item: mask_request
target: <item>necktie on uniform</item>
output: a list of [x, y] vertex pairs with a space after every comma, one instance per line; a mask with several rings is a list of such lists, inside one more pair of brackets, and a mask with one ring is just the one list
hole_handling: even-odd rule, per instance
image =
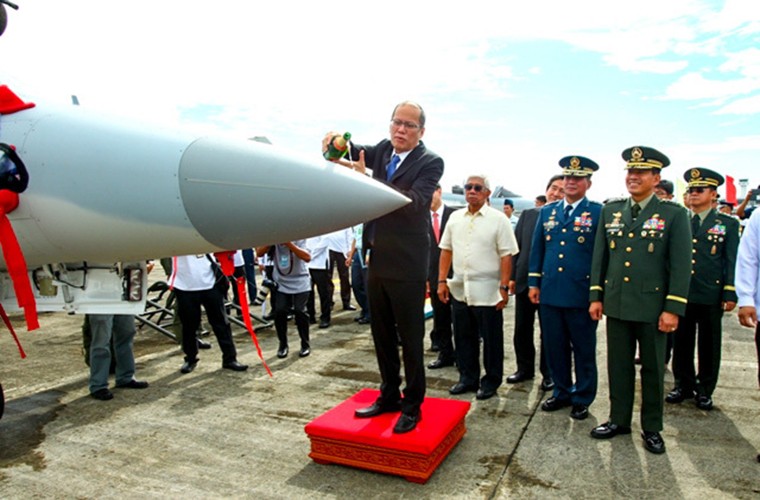
[[698, 231], [701, 224], [701, 222], [700, 218], [698, 214], [695, 214], [692, 218], [692, 234], [695, 235]]
[[564, 216], [565, 220], [568, 220], [573, 209], [572, 205], [566, 204], [564, 210]]
[[394, 154], [391, 159], [389, 163], [386, 167], [386, 179], [389, 181], [395, 172], [397, 168], [400, 161], [400, 155]]
[[641, 206], [637, 203], [631, 207], [631, 211], [632, 217], [635, 220], [638, 216], [641, 210]]
[[436, 240], [436, 244], [440, 242], [440, 227], [439, 216], [437, 212], [433, 212], [432, 217], [433, 215], [433, 229]]

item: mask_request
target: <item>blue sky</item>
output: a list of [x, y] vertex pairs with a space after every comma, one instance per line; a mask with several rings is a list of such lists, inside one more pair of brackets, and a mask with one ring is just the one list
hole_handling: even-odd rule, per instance
[[179, 1], [116, 3], [92, 0], [18, 0], [21, 10], [9, 12], [9, 27], [0, 42], [3, 59], [0, 81], [10, 82], [17, 93], [29, 99], [65, 101], [76, 93], [83, 106], [205, 133], [240, 136], [266, 135], [276, 144], [319, 157], [320, 140], [326, 130], [350, 130], [358, 142], [373, 143], [387, 135], [391, 109], [400, 99], [420, 101], [429, 116], [424, 142], [445, 159], [444, 187], [460, 182], [470, 173], [487, 173], [494, 182], [531, 197], [543, 192], [547, 178], [558, 171], [557, 160], [568, 154], [589, 156], [602, 165], [589, 196], [598, 199], [624, 194], [622, 150], [636, 144], [657, 147], [674, 162], [662, 175], [674, 181], [691, 167], [706, 167], [760, 184], [760, 2], [683, 0], [623, 2], [598, 1], [468, 2], [291, 2]]

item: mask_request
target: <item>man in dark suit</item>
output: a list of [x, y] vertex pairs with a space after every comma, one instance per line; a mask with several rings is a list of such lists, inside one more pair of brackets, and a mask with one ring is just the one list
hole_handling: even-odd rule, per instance
[[548, 365], [555, 384], [553, 395], [542, 404], [541, 410], [551, 412], [572, 405], [571, 417], [579, 421], [588, 417], [588, 408], [595, 399], [597, 389], [596, 338], [597, 321], [591, 319], [588, 313], [589, 306], [587, 293], [595, 236], [602, 204], [586, 199], [586, 191], [591, 187], [591, 176], [599, 168], [595, 162], [582, 156], [570, 156], [560, 159], [559, 164], [563, 169], [565, 199], [545, 206], [540, 211], [531, 247], [529, 271], [529, 299], [538, 305]]
[[646, 449], [653, 453], [665, 453], [665, 445], [660, 433], [663, 428], [664, 389], [663, 385], [666, 336], [673, 333], [686, 309], [691, 272], [691, 230], [686, 210], [676, 203], [660, 200], [653, 193], [660, 178], [660, 171], [669, 164], [669, 158], [653, 148], [637, 146], [625, 150], [622, 155], [627, 164], [626, 185], [631, 197], [607, 201], [602, 210], [592, 261], [589, 311], [593, 320], [600, 320], [606, 314], [609, 393], [611, 406], [609, 420], [591, 431], [591, 437], [598, 439], [608, 439], [621, 434], [630, 434], [636, 380], [634, 362], [637, 343], [641, 360], [641, 433]]
[[[421, 141], [425, 130], [425, 113], [417, 103], [406, 101], [397, 105], [393, 112], [390, 124], [390, 140], [386, 139], [373, 146], [351, 146], [351, 158], [358, 158], [357, 162], [342, 162], [364, 174], [366, 168], [372, 169], [372, 177], [412, 199], [411, 203], [388, 214], [368, 222], [363, 235], [364, 247], [369, 254], [367, 289], [371, 314], [371, 329], [382, 380], [380, 396], [373, 405], [355, 411], [356, 417], [365, 418], [388, 412], [402, 411], [393, 430], [396, 434], [414, 430], [421, 417], [420, 409], [425, 393], [425, 368], [423, 355], [425, 290], [430, 256], [430, 207], [433, 193], [443, 173], [444, 164], [441, 158], [427, 149]], [[402, 400], [400, 389], [400, 360], [398, 350], [399, 339], [402, 346], [406, 386]], [[328, 133], [322, 142], [324, 152], [335, 133]]]
[[[679, 403], [688, 398], [695, 398], [696, 406], [703, 410], [711, 410], [713, 406], [712, 395], [717, 383], [721, 357], [722, 321], [724, 311], [731, 311], [736, 307], [737, 298], [734, 282], [737, 250], [739, 245], [739, 222], [732, 217], [719, 212], [711, 204], [717, 197], [717, 187], [724, 183], [724, 178], [716, 172], [703, 168], [691, 168], [683, 176], [687, 180], [692, 218], [693, 270], [685, 316], [681, 320], [674, 335], [673, 370], [676, 386], [666, 397], [667, 403]], [[694, 360], [695, 343], [698, 337], [698, 373], [695, 373]]]
[[438, 280], [438, 269], [441, 251], [439, 247], [440, 240], [450, 215], [455, 210], [443, 204], [441, 198], [442, 190], [439, 183], [434, 192], [430, 210], [431, 216], [430, 236], [431, 240], [430, 261], [428, 276], [428, 287], [433, 313], [433, 329], [430, 334], [433, 351], [437, 350], [439, 354], [437, 359], [430, 362], [427, 368], [436, 369], [454, 365], [455, 359], [452, 328], [452, 315], [451, 304], [441, 302], [437, 294]]
[[[529, 260], [533, 235], [535, 230], [540, 208], [531, 208], [522, 212], [515, 229], [515, 234], [520, 252], [513, 256], [512, 274], [509, 285], [511, 293], [515, 295], [515, 308], [514, 345], [518, 371], [507, 377], [506, 382], [512, 384], [534, 378], [536, 350], [534, 344], [534, 324], [538, 307], [529, 300], [528, 280]], [[564, 196], [562, 175], [555, 175], [549, 180], [546, 190], [546, 198], [549, 203], [561, 200]], [[543, 379], [541, 384], [542, 390], [547, 391], [553, 389], [553, 384], [549, 370], [546, 363], [542, 340], [540, 340], [539, 365]]]

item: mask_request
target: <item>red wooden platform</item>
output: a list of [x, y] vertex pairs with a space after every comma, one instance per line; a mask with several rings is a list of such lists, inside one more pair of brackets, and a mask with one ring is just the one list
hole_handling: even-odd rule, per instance
[[471, 403], [464, 401], [435, 398], [426, 398], [421, 408], [422, 418], [414, 430], [405, 434], [394, 434], [392, 430], [400, 413], [387, 413], [366, 420], [354, 417], [354, 410], [371, 405], [380, 394], [377, 390], [364, 389], [306, 425], [305, 430], [311, 441], [311, 451], [309, 455], [316, 463], [344, 465], [401, 476], [412, 482], [425, 483], [465, 433], [465, 418]]

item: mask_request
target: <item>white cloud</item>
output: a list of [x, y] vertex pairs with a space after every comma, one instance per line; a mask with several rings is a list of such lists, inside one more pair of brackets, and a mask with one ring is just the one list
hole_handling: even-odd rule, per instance
[[760, 115], [760, 94], [747, 98], [735, 100], [714, 112], [719, 115], [733, 114], [736, 115]]

